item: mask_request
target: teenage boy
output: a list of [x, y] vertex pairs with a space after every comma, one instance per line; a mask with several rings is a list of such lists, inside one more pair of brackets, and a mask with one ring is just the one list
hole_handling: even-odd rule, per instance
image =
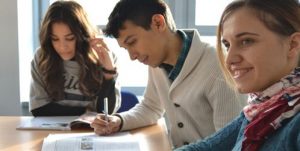
[[197, 30], [180, 30], [176, 29], [171, 13], [166, 3], [161, 0], [120, 0], [116, 5], [109, 17], [109, 21], [105, 30], [106, 35], [116, 38], [120, 46], [128, 50], [131, 60], [137, 60], [149, 66], [149, 70], [148, 83], [144, 95], [144, 99], [137, 105], [129, 111], [109, 116], [108, 122], [105, 121], [103, 115], [99, 115], [91, 125], [96, 133], [100, 135], [107, 135], [118, 131], [128, 130], [153, 124], [165, 114], [169, 127], [169, 131], [175, 148], [203, 138], [217, 131], [239, 114], [244, 104], [245, 100], [244, 96], [237, 94], [226, 84], [218, 63], [215, 49], [208, 44], [201, 41]]

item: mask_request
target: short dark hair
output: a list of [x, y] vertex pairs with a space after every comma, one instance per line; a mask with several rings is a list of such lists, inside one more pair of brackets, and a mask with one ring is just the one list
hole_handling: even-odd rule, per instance
[[105, 35], [109, 36], [113, 36], [114, 38], [118, 38], [119, 36], [119, 30], [124, 28], [123, 26], [124, 22], [128, 20], [135, 24], [135, 25], [140, 26], [146, 30], [150, 29], [151, 20], [153, 15], [155, 14], [159, 14], [163, 15], [169, 28], [173, 31], [177, 30], [176, 29], [176, 28], [172, 15], [168, 6], [163, 0], [120, 0], [116, 5], [110, 15], [108, 19], [108, 22], [105, 29], [104, 30]]

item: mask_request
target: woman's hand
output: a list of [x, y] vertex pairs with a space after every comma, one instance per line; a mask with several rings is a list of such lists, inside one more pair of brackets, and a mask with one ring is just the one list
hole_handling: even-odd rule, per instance
[[[113, 54], [112, 53], [108, 48], [106, 44], [103, 39], [104, 38], [94, 38], [90, 40], [90, 45], [92, 49], [97, 55], [98, 62], [99, 62], [101, 66], [107, 70], [111, 70], [112, 71], [116, 70], [116, 68], [114, 62]], [[109, 74], [104, 72], [104, 75], [105, 79], [109, 79], [113, 78], [114, 75], [113, 74]]]

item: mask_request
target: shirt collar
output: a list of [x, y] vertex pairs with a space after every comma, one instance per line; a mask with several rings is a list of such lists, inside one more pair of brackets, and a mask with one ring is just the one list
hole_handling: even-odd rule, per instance
[[183, 45], [176, 63], [175, 66], [174, 66], [167, 64], [164, 63], [159, 66], [164, 69], [167, 73], [168, 74], [168, 78], [173, 82], [179, 74], [182, 68], [188, 54], [191, 44], [191, 40], [192, 38], [188, 36], [185, 32], [181, 30], [178, 30], [176, 31], [182, 39], [183, 41]]

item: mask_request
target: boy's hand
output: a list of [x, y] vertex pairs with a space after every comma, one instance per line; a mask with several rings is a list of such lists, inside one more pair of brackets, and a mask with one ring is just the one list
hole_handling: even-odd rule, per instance
[[94, 128], [94, 132], [99, 135], [109, 135], [116, 132], [120, 129], [121, 119], [117, 116], [108, 116], [108, 121], [109, 122], [105, 121], [105, 115], [103, 114], [98, 114], [94, 120], [91, 124], [91, 127]]

